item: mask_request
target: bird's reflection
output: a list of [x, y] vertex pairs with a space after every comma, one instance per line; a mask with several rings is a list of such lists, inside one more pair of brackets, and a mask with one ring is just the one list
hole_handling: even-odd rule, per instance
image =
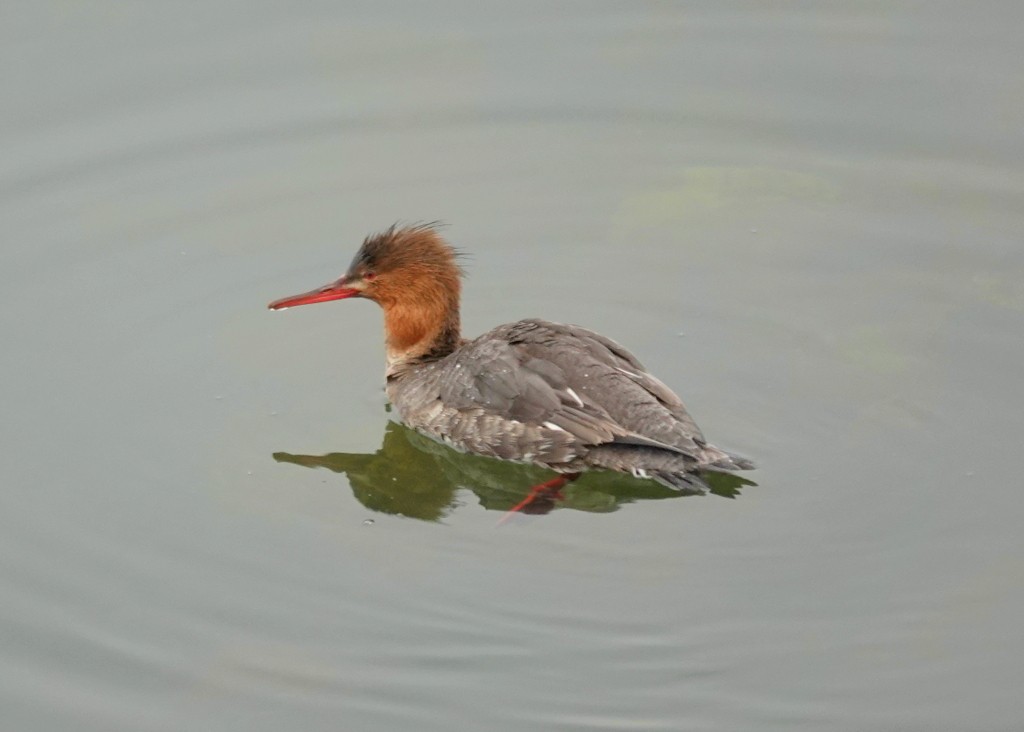
[[[552, 473], [537, 467], [461, 453], [421, 435], [397, 422], [388, 421], [381, 448], [373, 454], [349, 453], [330, 453], [323, 455], [306, 455], [277, 452], [272, 455], [276, 461], [316, 468], [324, 468], [347, 475], [355, 497], [366, 507], [375, 511], [431, 521], [441, 520], [460, 505], [460, 491], [464, 489], [474, 492], [483, 508], [505, 512], [520, 502], [532, 486], [550, 478]], [[592, 512], [612, 512], [621, 505], [643, 499], [653, 500], [682, 497], [677, 492], [648, 480], [638, 480], [624, 473], [589, 472], [563, 489], [558, 499], [539, 499], [525, 506], [524, 513], [544, 514], [557, 507]], [[732, 474], [704, 473], [703, 477], [715, 495], [734, 498], [743, 486], [757, 485], [751, 481]]]

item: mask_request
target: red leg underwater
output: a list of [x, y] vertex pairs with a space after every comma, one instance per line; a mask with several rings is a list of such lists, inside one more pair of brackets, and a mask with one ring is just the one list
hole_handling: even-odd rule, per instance
[[[506, 521], [516, 512], [546, 514], [553, 506], [553, 502], [562, 498], [560, 489], [580, 476], [578, 472], [559, 475], [550, 480], [532, 487], [527, 495], [523, 500], [506, 512], [498, 522], [498, 526]], [[529, 507], [536, 502], [539, 504], [533, 507], [540, 510], [531, 511]]]

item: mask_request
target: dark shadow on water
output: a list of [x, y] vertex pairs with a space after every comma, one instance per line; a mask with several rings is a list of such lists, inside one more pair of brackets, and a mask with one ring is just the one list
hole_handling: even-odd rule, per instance
[[[526, 496], [530, 487], [549, 479], [554, 474], [541, 468], [461, 453], [423, 436], [397, 422], [388, 422], [381, 447], [376, 453], [331, 453], [324, 455], [306, 455], [277, 452], [272, 455], [276, 461], [314, 468], [324, 468], [347, 475], [355, 497], [367, 508], [379, 512], [432, 521], [442, 520], [460, 505], [459, 490], [471, 490], [487, 510], [508, 511]], [[561, 490], [562, 500], [531, 503], [526, 513], [547, 513], [555, 507], [602, 513], [614, 511], [621, 505], [636, 501], [681, 498], [681, 494], [654, 482], [612, 472], [589, 472]], [[738, 497], [741, 487], [757, 484], [736, 475], [706, 472], [703, 477], [715, 495], [730, 498]]]

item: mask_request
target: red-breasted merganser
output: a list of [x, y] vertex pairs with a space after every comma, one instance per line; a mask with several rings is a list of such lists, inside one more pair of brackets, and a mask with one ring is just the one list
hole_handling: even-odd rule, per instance
[[404, 424], [465, 452], [535, 464], [560, 473], [557, 477], [534, 488], [533, 493], [554, 492], [588, 468], [614, 470], [653, 480], [683, 493], [703, 493], [706, 488], [697, 471], [728, 471], [754, 468], [751, 462], [709, 445], [677, 395], [645, 369], [635, 357], [614, 341], [581, 327], [530, 319], [500, 326], [470, 341], [460, 337], [460, 268], [456, 262], [457, 252], [440, 237], [433, 225], [394, 226], [365, 240], [342, 278], [312, 291], [271, 302], [268, 307], [274, 309], [355, 297], [370, 298], [383, 308], [386, 338], [386, 392]]

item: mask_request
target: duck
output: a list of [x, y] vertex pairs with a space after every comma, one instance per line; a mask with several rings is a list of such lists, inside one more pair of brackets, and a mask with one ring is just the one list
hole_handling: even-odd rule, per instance
[[370, 299], [383, 309], [385, 341], [385, 387], [387, 396], [402, 424], [461, 451], [503, 460], [531, 463], [554, 472], [553, 478], [533, 487], [515, 511], [540, 498], [558, 497], [561, 488], [588, 470], [611, 470], [654, 481], [682, 494], [704, 494], [709, 488], [701, 473], [753, 470], [754, 462], [709, 444], [679, 397], [619, 343], [584, 327], [530, 318], [502, 325], [470, 340], [461, 333], [461, 254], [440, 235], [438, 223], [393, 226], [365, 238], [342, 277], [311, 291], [274, 300], [267, 306], [272, 310], [352, 298]]

